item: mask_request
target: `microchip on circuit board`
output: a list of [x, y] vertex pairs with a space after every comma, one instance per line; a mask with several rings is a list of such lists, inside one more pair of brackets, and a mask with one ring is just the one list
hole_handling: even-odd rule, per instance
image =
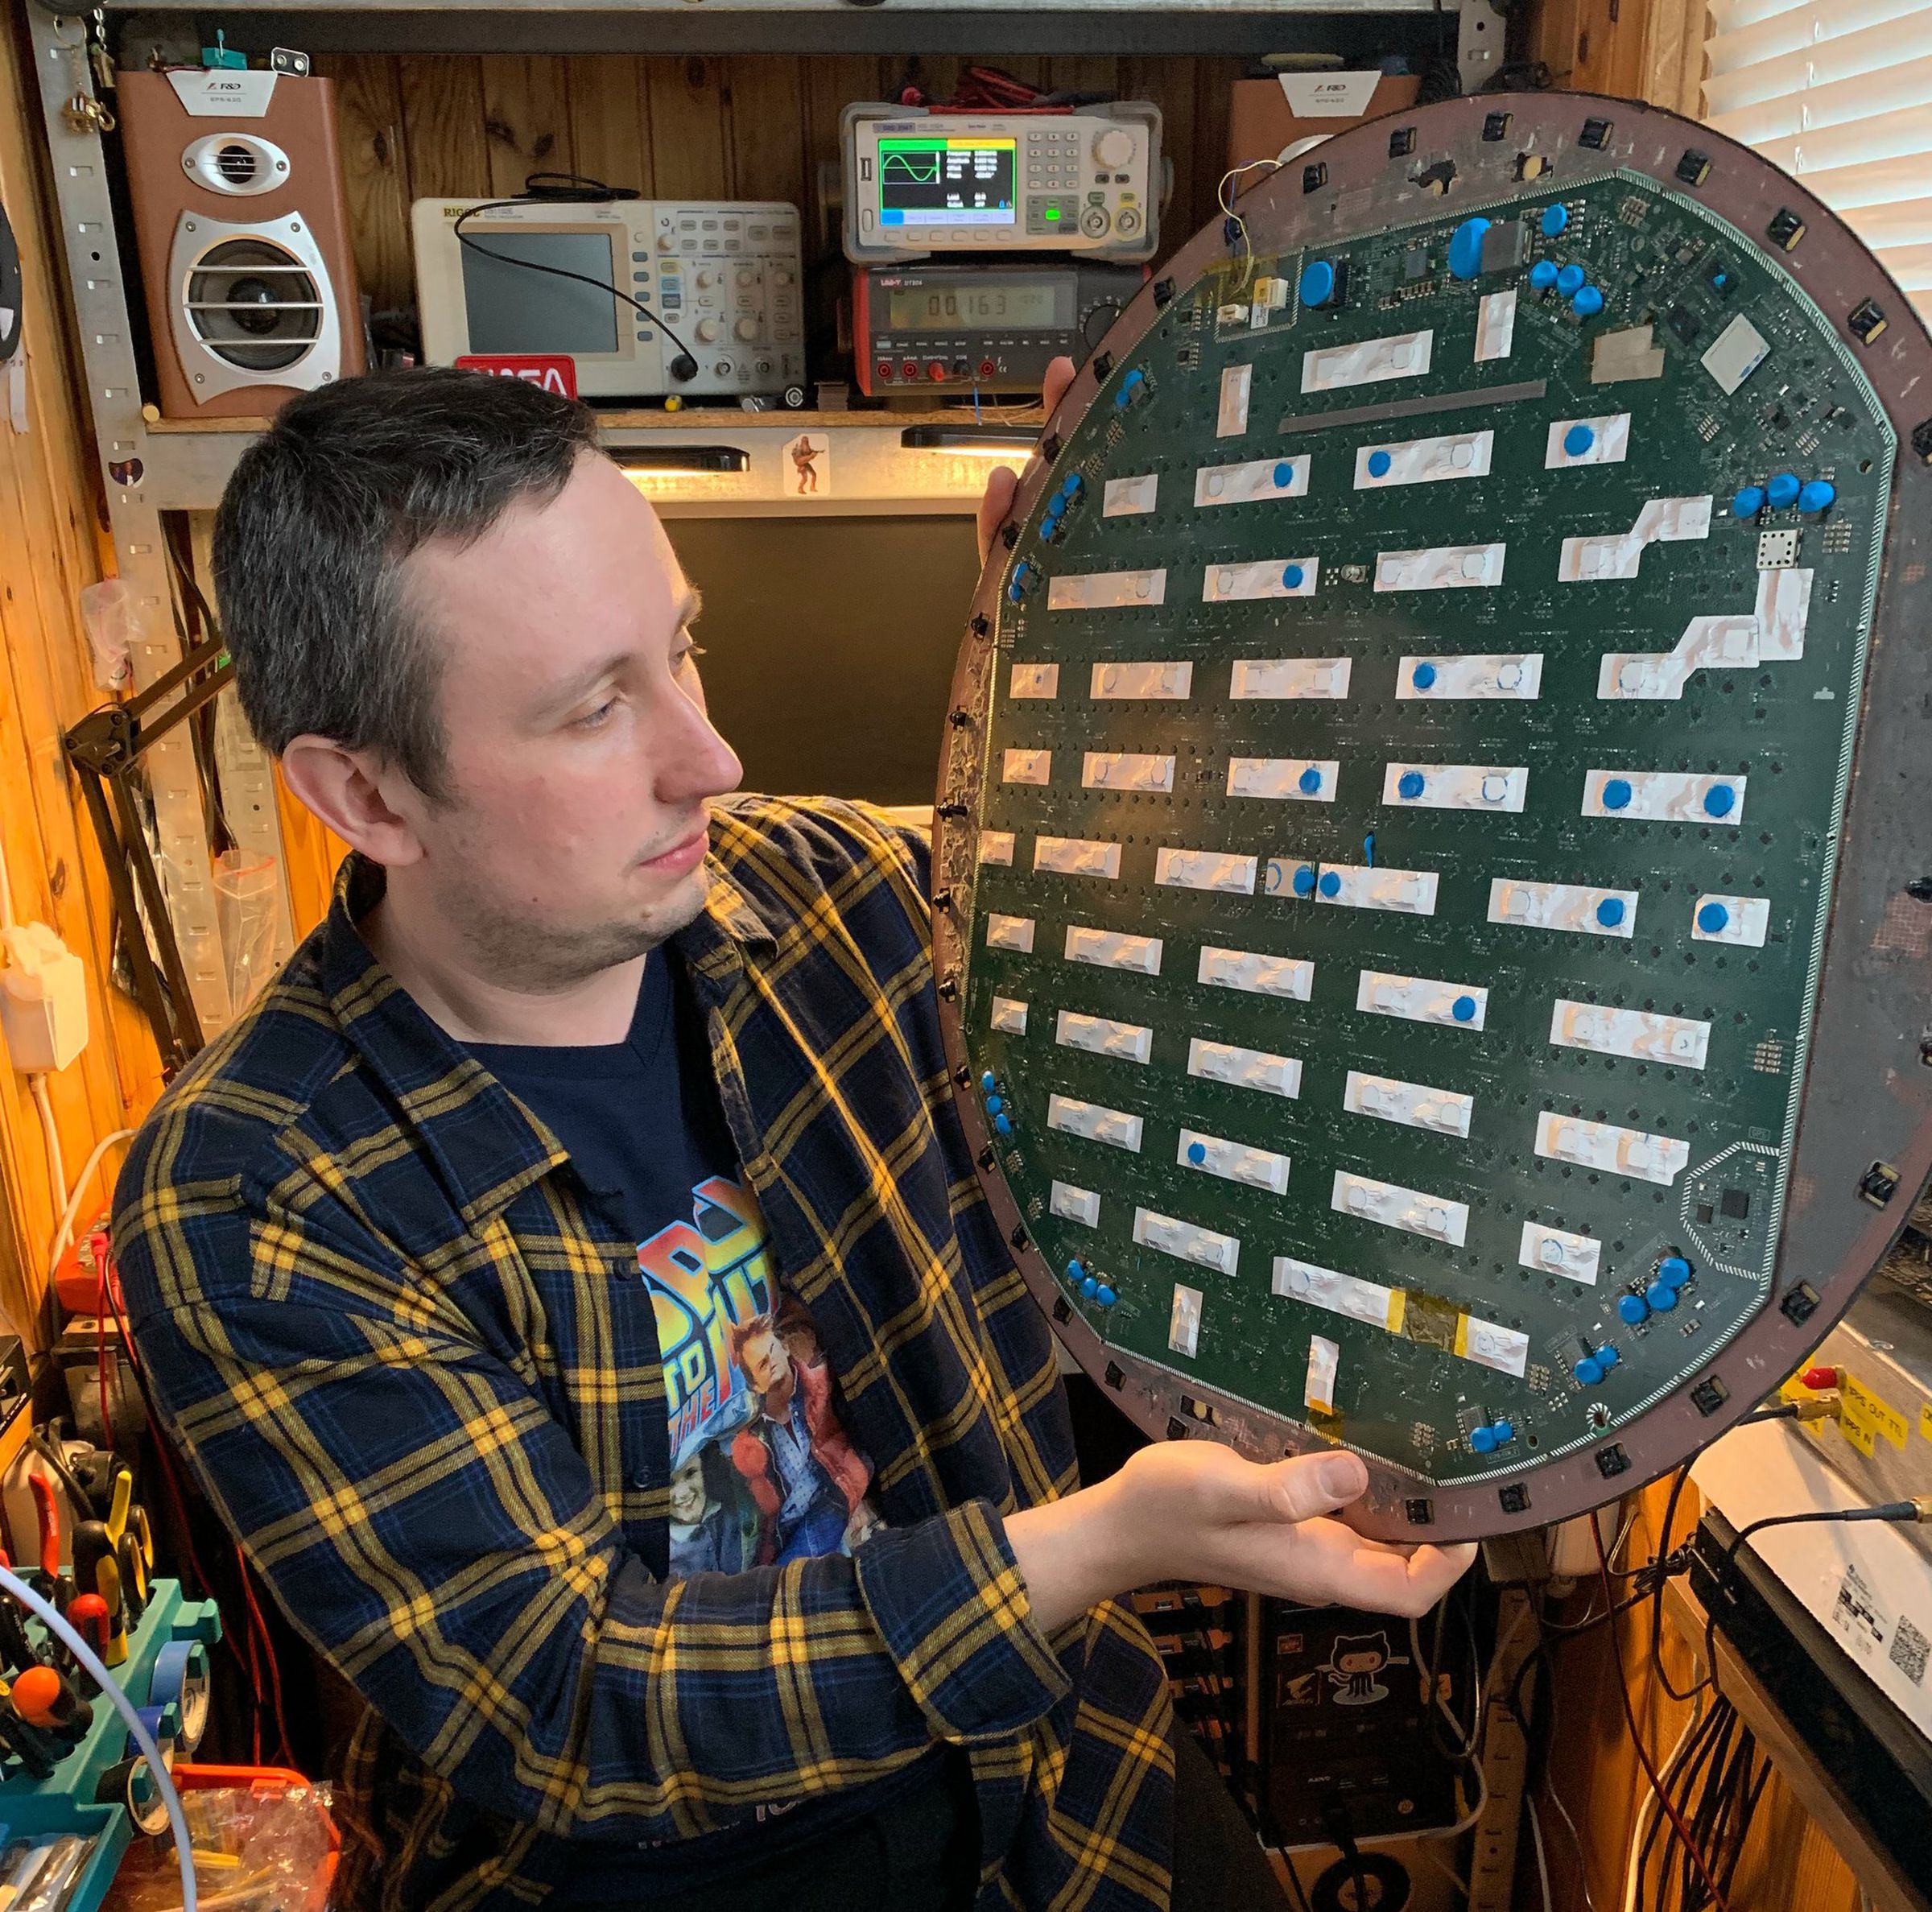
[[[1932, 1169], [1932, 670], [1924, 527], [1932, 522], [1932, 340], [1842, 221], [1752, 152], [1665, 113], [1567, 94], [1442, 101], [1326, 141], [1321, 190], [1283, 171], [1158, 269], [1057, 408], [980, 584], [956, 675], [935, 835], [935, 958], [957, 1101], [1018, 1264], [1075, 1358], [1150, 1435], [1218, 1438], [1259, 1459], [1346, 1443], [1371, 1465], [1358, 1523], [1382, 1537], [1457, 1538], [1541, 1525], [1593, 1507], [1681, 1462], [1788, 1375], [1880, 1259]], [[1770, 244], [1767, 204], [1800, 224]]]

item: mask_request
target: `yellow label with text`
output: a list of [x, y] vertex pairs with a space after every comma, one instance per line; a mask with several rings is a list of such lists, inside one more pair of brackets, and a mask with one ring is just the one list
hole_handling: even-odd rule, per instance
[[1839, 1423], [1840, 1431], [1846, 1442], [1867, 1459], [1873, 1458], [1877, 1435], [1876, 1426], [1848, 1397], [1844, 1401]]
[[1855, 1408], [1862, 1419], [1902, 1451], [1905, 1446], [1909, 1430], [1905, 1417], [1876, 1394], [1847, 1374], [1845, 1379], [1843, 1392], [1847, 1413]]
[[1928, 1440], [1932, 1442], [1932, 1405], [1921, 1406], [1919, 1419], [1919, 1427], [1922, 1435]]

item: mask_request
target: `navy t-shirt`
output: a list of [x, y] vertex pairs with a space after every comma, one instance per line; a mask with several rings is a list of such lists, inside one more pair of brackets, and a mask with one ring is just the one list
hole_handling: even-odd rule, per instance
[[[663, 948], [648, 956], [630, 1033], [622, 1043], [584, 1047], [469, 1044], [470, 1051], [559, 1138], [595, 1197], [636, 1242], [639, 1270], [650, 1287], [665, 1375], [671, 1512], [667, 1560], [646, 1563], [675, 1580], [703, 1571], [732, 1572], [855, 1548], [880, 1522], [869, 1496], [873, 1466], [840, 1423], [833, 1376], [807, 1311], [783, 1289], [770, 1258], [764, 1220], [729, 1139], [697, 1008], [678, 958]], [[754, 1835], [735, 1830], [639, 1851], [586, 1844], [580, 1873], [551, 1905], [649, 1903], [674, 1881], [679, 1889], [717, 1880], [876, 1807], [925, 1778], [923, 1760], [887, 1782], [770, 1815]]]

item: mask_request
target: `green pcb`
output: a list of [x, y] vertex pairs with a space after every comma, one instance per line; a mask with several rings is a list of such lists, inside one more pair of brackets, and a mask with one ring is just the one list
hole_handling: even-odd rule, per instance
[[1282, 258], [1233, 257], [1173, 297], [1071, 433], [1009, 562], [996, 641], [962, 1016], [1008, 1183], [1071, 1303], [1108, 1343], [1441, 1483], [1511, 1474], [1603, 1438], [1690, 1377], [1765, 1303], [1824, 924], [1894, 448], [1889, 424], [1827, 324], [1762, 249], [1649, 180], [1612, 172], [1550, 194]]

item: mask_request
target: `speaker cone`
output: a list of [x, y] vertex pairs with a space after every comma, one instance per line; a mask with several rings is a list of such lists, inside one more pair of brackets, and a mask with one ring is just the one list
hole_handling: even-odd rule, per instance
[[309, 266], [279, 245], [259, 237], [226, 239], [212, 248], [189, 270], [186, 308], [196, 336], [215, 355], [239, 369], [258, 373], [283, 370], [298, 363], [314, 345], [322, 329], [324, 308], [316, 280]]

